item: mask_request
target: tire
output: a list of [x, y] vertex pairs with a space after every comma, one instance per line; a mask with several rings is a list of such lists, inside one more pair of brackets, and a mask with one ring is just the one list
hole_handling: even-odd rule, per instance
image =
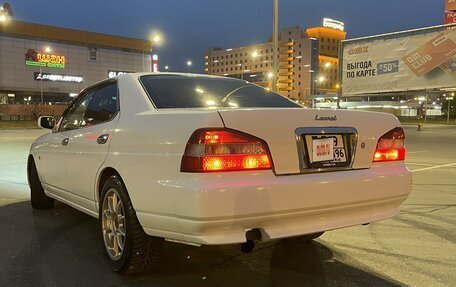
[[30, 189], [31, 200], [31, 204], [34, 209], [49, 209], [53, 207], [54, 203], [54, 199], [49, 197], [45, 194], [39, 178], [35, 163], [33, 157], [29, 158], [27, 169], [28, 169], [27, 176], [28, 174], [28, 181]]
[[148, 236], [144, 231], [138, 220], [125, 186], [119, 176], [113, 175], [108, 178], [104, 184], [100, 197], [99, 212], [99, 224], [102, 237], [103, 246], [106, 252], [106, 258], [108, 263], [114, 271], [124, 274], [133, 274], [148, 271], [152, 269], [159, 259], [163, 247], [164, 239], [156, 237]]

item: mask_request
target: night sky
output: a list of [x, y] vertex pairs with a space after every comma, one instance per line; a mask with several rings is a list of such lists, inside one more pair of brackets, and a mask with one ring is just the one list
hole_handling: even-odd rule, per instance
[[[265, 42], [272, 33], [272, 0], [160, 0], [124, 1], [114, 0], [96, 1], [78, 0], [74, 1], [60, 0], [9, 0], [16, 18], [25, 21], [145, 39], [155, 30], [162, 32], [165, 39], [162, 45], [154, 51], [160, 55], [160, 66], [169, 65], [171, 71], [186, 71], [199, 72], [203, 71], [204, 57], [208, 48], [214, 46], [227, 48]], [[326, 17], [344, 21], [349, 38], [442, 24], [444, 15], [444, 0], [279, 0], [279, 27], [299, 26], [303, 28], [321, 25], [322, 19]], [[185, 67], [185, 63], [190, 59], [194, 64], [191, 70]]]

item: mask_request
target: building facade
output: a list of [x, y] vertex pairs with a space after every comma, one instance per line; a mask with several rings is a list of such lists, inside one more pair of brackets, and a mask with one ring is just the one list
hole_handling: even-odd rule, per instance
[[[299, 27], [292, 27], [281, 30], [279, 34], [278, 73], [278, 92], [290, 98], [304, 103], [309, 102], [309, 96], [324, 93], [336, 93], [338, 88], [338, 49], [340, 41], [345, 39], [345, 32], [334, 28], [324, 27], [311, 28], [304, 31]], [[244, 79], [268, 88], [272, 88], [272, 38], [266, 43], [236, 48], [225, 49], [212, 47], [206, 57], [205, 70], [208, 74]]]
[[317, 89], [320, 94], [335, 94], [340, 87], [339, 82], [339, 62], [338, 57], [340, 42], [346, 38], [346, 32], [339, 29], [327, 27], [313, 27], [315, 28], [310, 28], [305, 31], [306, 37], [310, 38], [317, 39], [319, 44], [318, 66]]
[[[281, 30], [279, 35], [278, 72], [278, 91], [283, 95], [295, 100], [304, 101], [306, 97], [314, 93], [315, 71], [318, 65], [317, 59], [318, 51], [318, 44], [315, 40], [303, 37], [304, 34], [300, 27], [292, 27]], [[214, 48], [210, 49], [206, 59], [206, 67], [205, 71], [209, 74], [239, 78], [258, 84], [267, 88], [272, 88], [272, 64], [273, 54], [272, 41], [266, 43], [230, 49]]]
[[106, 78], [114, 76], [122, 72], [151, 72], [151, 41], [142, 40], [90, 32], [11, 20], [0, 23], [0, 104], [49, 103], [67, 102], [84, 88]]

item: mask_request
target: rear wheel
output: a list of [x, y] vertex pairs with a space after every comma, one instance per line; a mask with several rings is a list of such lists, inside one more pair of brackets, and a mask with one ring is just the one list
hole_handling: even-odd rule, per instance
[[138, 220], [130, 199], [123, 183], [119, 176], [113, 175], [108, 178], [104, 184], [100, 198], [99, 218], [102, 235], [107, 261], [114, 271], [126, 274], [132, 274], [150, 270], [159, 259], [163, 245], [164, 240], [160, 238], [148, 236], [144, 231]]
[[49, 197], [45, 194], [39, 178], [34, 160], [31, 156], [28, 161], [28, 167], [27, 165], [28, 173], [28, 181], [30, 189], [31, 195], [31, 204], [34, 209], [49, 209], [53, 207], [54, 203], [54, 199]]

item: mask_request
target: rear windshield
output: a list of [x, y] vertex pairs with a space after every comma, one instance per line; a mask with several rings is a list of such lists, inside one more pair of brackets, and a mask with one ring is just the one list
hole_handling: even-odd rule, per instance
[[226, 78], [217, 78], [186, 76], [169, 75], [161, 76], [141, 76], [140, 80], [156, 107], [160, 109], [171, 108], [197, 108], [218, 107], [245, 108], [264, 107], [293, 108], [302, 107], [288, 99], [266, 89], [246, 82], [241, 80]]

